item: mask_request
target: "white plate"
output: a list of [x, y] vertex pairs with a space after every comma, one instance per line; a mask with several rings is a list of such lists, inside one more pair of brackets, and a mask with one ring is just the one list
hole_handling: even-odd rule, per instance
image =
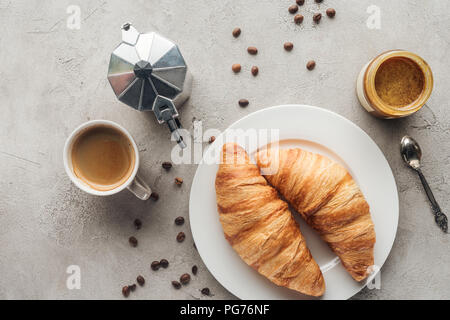
[[[249, 115], [236, 122], [227, 129], [280, 129], [280, 147], [299, 147], [325, 155], [344, 165], [358, 183], [370, 206], [377, 239], [374, 250], [375, 265], [381, 268], [388, 256], [393, 244], [397, 230], [399, 209], [397, 188], [390, 166], [379, 148], [365, 132], [346, 118], [324, 109], [302, 105], [287, 105], [264, 109]], [[219, 157], [225, 131], [206, 152], [198, 168], [192, 184], [189, 207], [191, 228], [198, 251], [208, 269], [221, 284], [238, 298], [245, 299], [308, 299], [309, 297], [288, 289], [277, 286], [262, 276], [250, 267], [242, 260], [225, 239], [217, 211], [215, 189], [215, 179], [218, 164], [207, 164], [206, 159]], [[346, 272], [339, 260], [323, 241], [295, 214], [313, 256], [321, 268], [326, 282], [326, 292], [322, 299], [348, 299], [365, 287], [365, 282], [358, 283]], [[256, 150], [246, 150], [252, 154]]]

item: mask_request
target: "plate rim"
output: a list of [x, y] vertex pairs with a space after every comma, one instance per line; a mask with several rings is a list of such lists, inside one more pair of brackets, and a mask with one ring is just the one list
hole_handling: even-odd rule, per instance
[[[375, 141], [360, 127], [352, 121], [342, 115], [327, 109], [310, 105], [302, 104], [283, 104], [281, 105], [266, 107], [244, 116], [230, 124], [226, 129], [222, 131], [219, 137], [224, 135], [229, 129], [236, 127], [239, 123], [244, 121], [249, 118], [261, 113], [265, 113], [274, 109], [293, 108], [299, 108], [308, 109], [317, 112], [324, 112], [338, 118], [348, 124], [361, 133], [369, 140], [370, 140], [383, 157], [387, 165], [393, 185], [396, 191], [394, 196], [395, 200], [395, 224], [393, 237], [388, 249], [386, 257], [379, 267], [382, 268], [390, 255], [398, 233], [399, 211], [400, 208], [397, 182], [393, 173], [393, 171], [384, 153]], [[220, 275], [214, 274], [208, 264], [204, 259], [200, 249], [198, 247], [198, 243], [194, 231], [196, 229], [193, 225], [191, 217], [192, 208], [193, 188], [194, 183], [199, 179], [200, 166], [205, 164], [205, 159], [209, 149], [207, 149], [204, 153], [200, 162], [197, 167], [191, 186], [189, 200], [189, 218], [192, 235], [194, 242], [197, 246], [197, 250], [203, 262], [213, 277], [229, 292], [239, 299], [246, 299], [243, 298], [220, 279]], [[351, 296], [341, 299], [349, 299], [366, 287], [366, 284], [361, 284], [358, 290], [354, 292]], [[212, 144], [210, 148], [214, 147]]]

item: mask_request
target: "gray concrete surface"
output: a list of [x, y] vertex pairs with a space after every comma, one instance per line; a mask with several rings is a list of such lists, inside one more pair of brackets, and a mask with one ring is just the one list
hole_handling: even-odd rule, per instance
[[[287, 10], [294, 0], [150, 1], [82, 1], [0, 0], [0, 111], [0, 299], [122, 299], [121, 288], [141, 273], [147, 280], [146, 286], [131, 295], [132, 299], [234, 299], [209, 273], [194, 248], [188, 224], [183, 227], [173, 226], [174, 217], [181, 215], [187, 218], [190, 186], [196, 169], [195, 165], [177, 166], [169, 174], [160, 169], [161, 162], [169, 159], [172, 147], [167, 130], [157, 125], [151, 116], [146, 116], [124, 106], [116, 100], [106, 78], [109, 54], [120, 41], [120, 25], [130, 20], [140, 31], [155, 30], [176, 41], [180, 46], [194, 77], [192, 97], [182, 110], [181, 122], [191, 131], [194, 119], [202, 121], [205, 129], [214, 128], [222, 130], [243, 116], [269, 106], [290, 103], [304, 103], [332, 110], [352, 120], [366, 131], [385, 153], [397, 180], [400, 199], [400, 218], [397, 239], [382, 272], [382, 290], [364, 290], [353, 298], [360, 299], [450, 298], [450, 236], [440, 233], [434, 224], [427, 201], [417, 177], [402, 164], [398, 150], [399, 138], [407, 133], [417, 138], [424, 150], [424, 171], [444, 211], [449, 213], [450, 145], [449, 87], [450, 5], [448, 1], [409, 1], [325, 0], [320, 6], [309, 0], [300, 10], [306, 17], [302, 26], [296, 26]], [[63, 169], [62, 150], [66, 138], [75, 127], [88, 119], [110, 119], [123, 125], [134, 135], [142, 154], [141, 174], [162, 197], [158, 202], [141, 202], [126, 192], [110, 198], [97, 198], [83, 193], [71, 184]], [[360, 107], [355, 94], [355, 80], [362, 66], [381, 51], [402, 48], [418, 53], [428, 61], [434, 73], [435, 88], [427, 106], [414, 116], [398, 121], [375, 120]], [[199, 266], [199, 272], [190, 285], [177, 292], [169, 283], [195, 264]], [[70, 265], [79, 265], [82, 273], [81, 290], [68, 290], [66, 268]], [[67, 29], [68, 5], [78, 5], [81, 9], [81, 30]], [[370, 29], [365, 25], [369, 16], [366, 9], [375, 2], [381, 11], [381, 29]], [[334, 7], [338, 13], [334, 21], [325, 17], [320, 25], [314, 26], [311, 20], [314, 11], [324, 12], [327, 7]], [[170, 269], [153, 272], [148, 268], [152, 260], [168, 258]], [[243, 64], [243, 72], [237, 76], [230, 71], [231, 65], [237, 62]], [[312, 73], [305, 70], [305, 63], [310, 59], [317, 60], [317, 67]], [[139, 248], [133, 249], [127, 244], [130, 234], [139, 238]], [[182, 229], [188, 236], [184, 244], [178, 244], [174, 237]], [[241, 109], [236, 103], [243, 96], [251, 101], [249, 108]], [[245, 53], [248, 45], [258, 46], [259, 54], [254, 57]], [[296, 47], [289, 54], [282, 49], [284, 41], [292, 41]], [[243, 31], [240, 39], [233, 39], [230, 31], [238, 25]], [[143, 219], [143, 228], [136, 233], [132, 223], [135, 218]], [[199, 289], [209, 287], [214, 295], [210, 298], [201, 297]], [[175, 176], [184, 177], [185, 183], [180, 189], [172, 184]], [[260, 68], [260, 75], [254, 79], [248, 70], [255, 64]]]

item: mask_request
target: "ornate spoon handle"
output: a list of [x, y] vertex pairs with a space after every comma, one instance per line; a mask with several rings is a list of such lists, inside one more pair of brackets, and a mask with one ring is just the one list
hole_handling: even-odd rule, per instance
[[424, 176], [420, 169], [416, 170], [419, 176], [424, 188], [428, 198], [431, 203], [433, 211], [435, 216], [435, 220], [438, 225], [443, 231], [447, 233], [448, 231], [448, 221], [447, 216], [443, 213], [442, 213], [441, 209], [434, 196], [431, 189]]

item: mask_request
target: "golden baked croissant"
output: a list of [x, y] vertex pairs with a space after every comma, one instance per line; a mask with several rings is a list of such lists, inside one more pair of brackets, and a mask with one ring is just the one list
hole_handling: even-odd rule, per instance
[[346, 269], [355, 280], [360, 281], [367, 277], [370, 272], [368, 268], [374, 264], [373, 250], [375, 242], [375, 233], [369, 210], [369, 206], [359, 188], [351, 176], [344, 167], [324, 156], [299, 149], [281, 150], [277, 151], [268, 149], [260, 151], [256, 156], [259, 168], [278, 168], [275, 174], [264, 176], [267, 180], [320, 235], [338, 256]]
[[226, 144], [223, 148], [222, 157], [223, 161], [218, 170], [215, 183], [218, 209], [225, 237], [235, 250], [245, 262], [274, 283], [311, 296], [322, 296], [325, 290], [324, 279], [319, 267], [313, 258], [307, 246], [304, 238], [286, 203], [280, 199], [276, 190], [269, 185], [255, 165], [251, 163], [245, 150], [236, 144]]

